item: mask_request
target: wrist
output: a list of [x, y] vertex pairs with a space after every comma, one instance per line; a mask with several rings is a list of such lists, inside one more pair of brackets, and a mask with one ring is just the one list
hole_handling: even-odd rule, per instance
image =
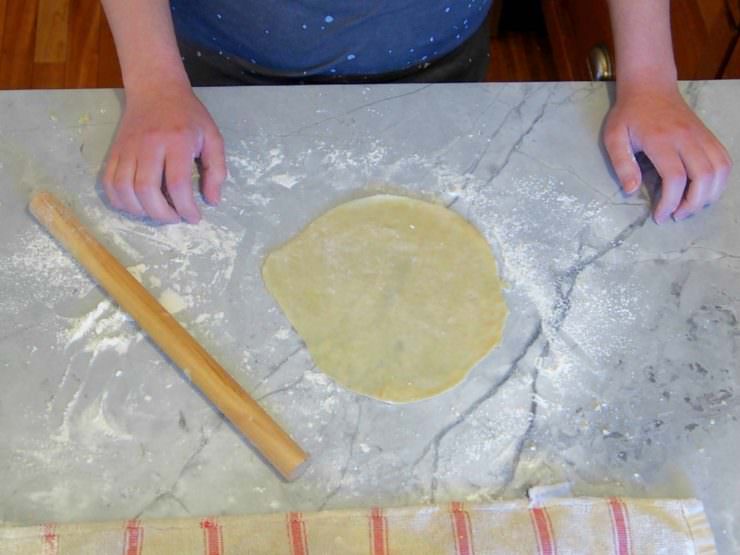
[[190, 90], [190, 82], [177, 49], [173, 51], [166, 49], [159, 49], [158, 55], [151, 61], [136, 60], [136, 63], [122, 64], [122, 74], [124, 86], [127, 94], [137, 96], [144, 95], [152, 91], [173, 90]]
[[678, 87], [675, 66], [671, 68], [643, 68], [636, 70], [617, 72], [617, 98], [639, 94], [672, 94], [678, 92]]
[[192, 89], [186, 74], [183, 71], [181, 75], [176, 72], [157, 72], [150, 74], [150, 78], [140, 77], [142, 78], [131, 77], [128, 79], [124, 79], [124, 88], [128, 101], [155, 96], [161, 96], [164, 94], [190, 94]]

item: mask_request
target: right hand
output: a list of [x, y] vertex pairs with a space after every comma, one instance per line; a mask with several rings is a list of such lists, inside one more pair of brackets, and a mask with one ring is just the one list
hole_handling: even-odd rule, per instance
[[716, 202], [726, 187], [732, 161], [726, 149], [704, 125], [683, 99], [674, 83], [665, 88], [653, 87], [651, 83], [644, 81], [634, 85], [624, 85], [618, 93], [617, 101], [608, 116], [604, 128], [604, 142], [616, 173], [626, 194], [632, 194], [639, 189], [642, 178], [640, 169], [633, 152], [643, 152], [649, 157], [662, 179], [660, 199], [654, 209], [654, 219], [659, 225], [669, 219], [682, 220], [698, 212], [704, 207]]
[[195, 201], [191, 182], [194, 159], [200, 158], [202, 193], [207, 203], [216, 204], [220, 199], [220, 188], [226, 176], [225, 156], [223, 139], [213, 119], [188, 86], [178, 85], [164, 87], [160, 85], [150, 89], [133, 92], [127, 91], [125, 109], [107, 161], [102, 183], [112, 206], [135, 216], [148, 216], [157, 222], [174, 223], [183, 220], [190, 223], [197, 223], [201, 216]]

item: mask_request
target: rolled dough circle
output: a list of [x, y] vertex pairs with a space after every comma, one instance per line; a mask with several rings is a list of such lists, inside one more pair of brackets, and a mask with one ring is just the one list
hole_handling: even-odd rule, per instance
[[478, 230], [457, 213], [436, 204], [400, 196], [377, 195], [345, 203], [320, 216], [294, 238], [267, 256], [262, 271], [265, 284], [304, 341], [317, 367], [349, 390], [385, 401], [408, 402], [433, 396], [460, 382], [471, 368], [499, 342], [507, 312], [495, 260], [488, 243]]

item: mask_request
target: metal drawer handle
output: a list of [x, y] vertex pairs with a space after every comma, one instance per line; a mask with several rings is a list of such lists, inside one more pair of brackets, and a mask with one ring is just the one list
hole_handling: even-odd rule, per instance
[[597, 81], [604, 81], [613, 80], [615, 77], [614, 65], [611, 56], [607, 47], [602, 44], [598, 44], [591, 49], [588, 56], [587, 65], [591, 79]]

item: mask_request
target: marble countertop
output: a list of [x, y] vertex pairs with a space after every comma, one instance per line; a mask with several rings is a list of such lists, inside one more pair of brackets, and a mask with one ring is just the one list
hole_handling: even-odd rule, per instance
[[[531, 486], [570, 481], [575, 495], [696, 496], [704, 502], [722, 554], [740, 551], [739, 423], [740, 191], [733, 181], [721, 203], [685, 222], [656, 226], [649, 217], [649, 194], [657, 180], [645, 163], [646, 185], [637, 197], [622, 197], [597, 140], [610, 95], [608, 85], [576, 84], [499, 84], [203, 89], [198, 91], [224, 133], [230, 174], [221, 207], [204, 207], [204, 221], [197, 226], [152, 226], [108, 211], [96, 180], [120, 114], [121, 94], [115, 90], [0, 93], [0, 463], [0, 521], [19, 523], [280, 511], [522, 497]], [[264, 255], [329, 207], [375, 190], [397, 192], [444, 202], [470, 219], [491, 242], [506, 283], [510, 313], [502, 343], [456, 388], [423, 402], [395, 406], [355, 395], [334, 384], [314, 367], [303, 344], [263, 286], [259, 272]], [[33, 221], [26, 208], [31, 190], [49, 188], [68, 202], [101, 239], [314, 457], [304, 476], [292, 483], [282, 482], [141, 332]], [[685, 83], [685, 97], [740, 161], [740, 82]]]

